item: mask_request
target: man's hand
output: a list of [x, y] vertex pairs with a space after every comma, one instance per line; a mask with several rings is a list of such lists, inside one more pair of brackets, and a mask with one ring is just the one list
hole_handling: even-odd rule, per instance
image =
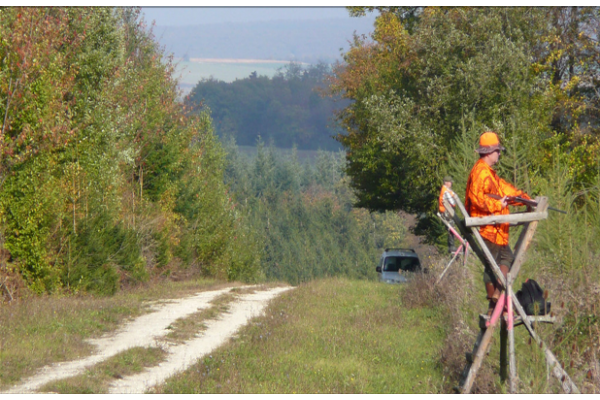
[[502, 208], [506, 208], [508, 204], [508, 196], [504, 196], [500, 201], [501, 201], [501, 204]]

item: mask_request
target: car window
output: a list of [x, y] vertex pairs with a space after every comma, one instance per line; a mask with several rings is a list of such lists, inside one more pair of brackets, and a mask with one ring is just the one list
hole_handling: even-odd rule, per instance
[[420, 263], [418, 257], [396, 256], [389, 256], [384, 259], [383, 265], [383, 271], [390, 272], [398, 272], [399, 270], [411, 272], [415, 272], [420, 270]]
[[420, 263], [417, 257], [407, 257], [400, 260], [400, 269], [404, 271], [415, 272], [419, 270], [420, 268]]
[[383, 271], [396, 272], [400, 269], [400, 264], [398, 258], [400, 257], [391, 256], [390, 257], [386, 257]]

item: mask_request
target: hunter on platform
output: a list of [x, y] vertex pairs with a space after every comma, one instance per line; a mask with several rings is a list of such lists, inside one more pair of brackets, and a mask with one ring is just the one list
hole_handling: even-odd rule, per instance
[[[505, 148], [500, 143], [497, 134], [493, 132], [485, 132], [480, 136], [478, 152], [480, 157], [472, 169], [468, 178], [466, 189], [465, 208], [471, 217], [483, 217], [493, 215], [509, 215], [508, 205], [522, 205], [521, 203], [511, 202], [507, 197], [512, 196], [517, 196], [530, 200], [529, 196], [509, 183], [499, 177], [492, 167], [499, 161], [500, 154]], [[514, 255], [509, 246], [509, 223], [481, 226], [479, 231], [487, 247], [506, 278], [514, 260]], [[484, 264], [484, 281], [489, 303], [489, 310], [490, 314], [499, 298], [501, 286], [497, 281], [490, 265]]]

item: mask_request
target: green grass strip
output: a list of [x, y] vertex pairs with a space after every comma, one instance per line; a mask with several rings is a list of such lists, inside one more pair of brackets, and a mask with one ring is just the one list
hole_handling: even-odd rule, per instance
[[264, 316], [257, 318], [244, 328], [232, 342], [206, 357], [185, 372], [171, 378], [163, 385], [154, 390], [159, 393], [435, 393], [442, 391], [443, 376], [438, 357], [446, 334], [443, 309], [419, 308], [408, 308], [401, 304], [400, 292], [409, 286], [387, 285], [375, 282], [328, 279], [308, 283], [282, 295], [271, 303]]
[[166, 359], [166, 351], [160, 348], [152, 347], [148, 348], [138, 347], [134, 347], [114, 356], [109, 359], [90, 368], [83, 374], [69, 378], [49, 383], [38, 391], [47, 393], [74, 394], [91, 394], [108, 393], [110, 382], [115, 379], [121, 379], [126, 376], [142, 372], [144, 368], [156, 365]]

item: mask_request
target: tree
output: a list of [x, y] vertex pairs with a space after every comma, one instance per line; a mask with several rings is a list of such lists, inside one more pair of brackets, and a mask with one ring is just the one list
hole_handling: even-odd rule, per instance
[[[344, 56], [344, 63], [336, 65], [330, 85], [332, 92], [355, 101], [340, 113], [340, 122], [347, 132], [337, 137], [347, 150], [348, 172], [357, 197], [356, 205], [375, 210], [404, 210], [411, 213], [430, 213], [434, 211], [441, 178], [447, 169], [448, 159], [456, 156], [452, 144], [464, 128], [481, 132], [486, 129], [497, 130], [507, 142], [514, 136], [527, 143], [527, 155], [540, 163], [539, 149], [544, 141], [552, 136], [549, 116], [555, 103], [547, 92], [548, 80], [542, 72], [532, 67], [531, 61], [539, 52], [538, 34], [547, 31], [547, 13], [545, 9], [519, 8], [443, 8], [429, 7], [423, 9], [381, 8], [371, 40], [356, 37], [352, 47]], [[359, 14], [368, 10], [354, 8], [353, 13]], [[536, 169], [535, 162], [529, 168]], [[517, 163], [514, 168], [523, 168]]]
[[9, 268], [18, 272], [35, 292], [66, 289], [112, 294], [122, 285], [144, 281], [152, 274], [168, 275], [171, 268], [194, 267], [206, 275], [234, 279], [253, 279], [257, 273], [257, 255], [243, 253], [253, 243], [242, 233], [248, 230], [241, 219], [223, 181], [224, 155], [213, 131], [210, 115], [206, 111], [191, 116], [179, 101], [172, 59], [165, 57], [136, 8], [14, 8], [0, 8], [0, 110], [2, 125], [0, 140], [0, 244], [10, 253]]
[[297, 63], [290, 63], [280, 70], [274, 77], [258, 76], [253, 73], [250, 77], [229, 83], [219, 82], [212, 79], [200, 81], [192, 91], [186, 102], [192, 108], [197, 110], [209, 108], [215, 121], [215, 129], [221, 137], [233, 136], [239, 145], [254, 146], [259, 135], [267, 140], [273, 140], [278, 147], [291, 148], [295, 145], [300, 149], [324, 149], [331, 150], [339, 147], [331, 137], [338, 132], [332, 120], [333, 112], [339, 107], [334, 98], [325, 97], [320, 93], [325, 86], [325, 78], [330, 69], [328, 65], [323, 63], [305, 67]]

